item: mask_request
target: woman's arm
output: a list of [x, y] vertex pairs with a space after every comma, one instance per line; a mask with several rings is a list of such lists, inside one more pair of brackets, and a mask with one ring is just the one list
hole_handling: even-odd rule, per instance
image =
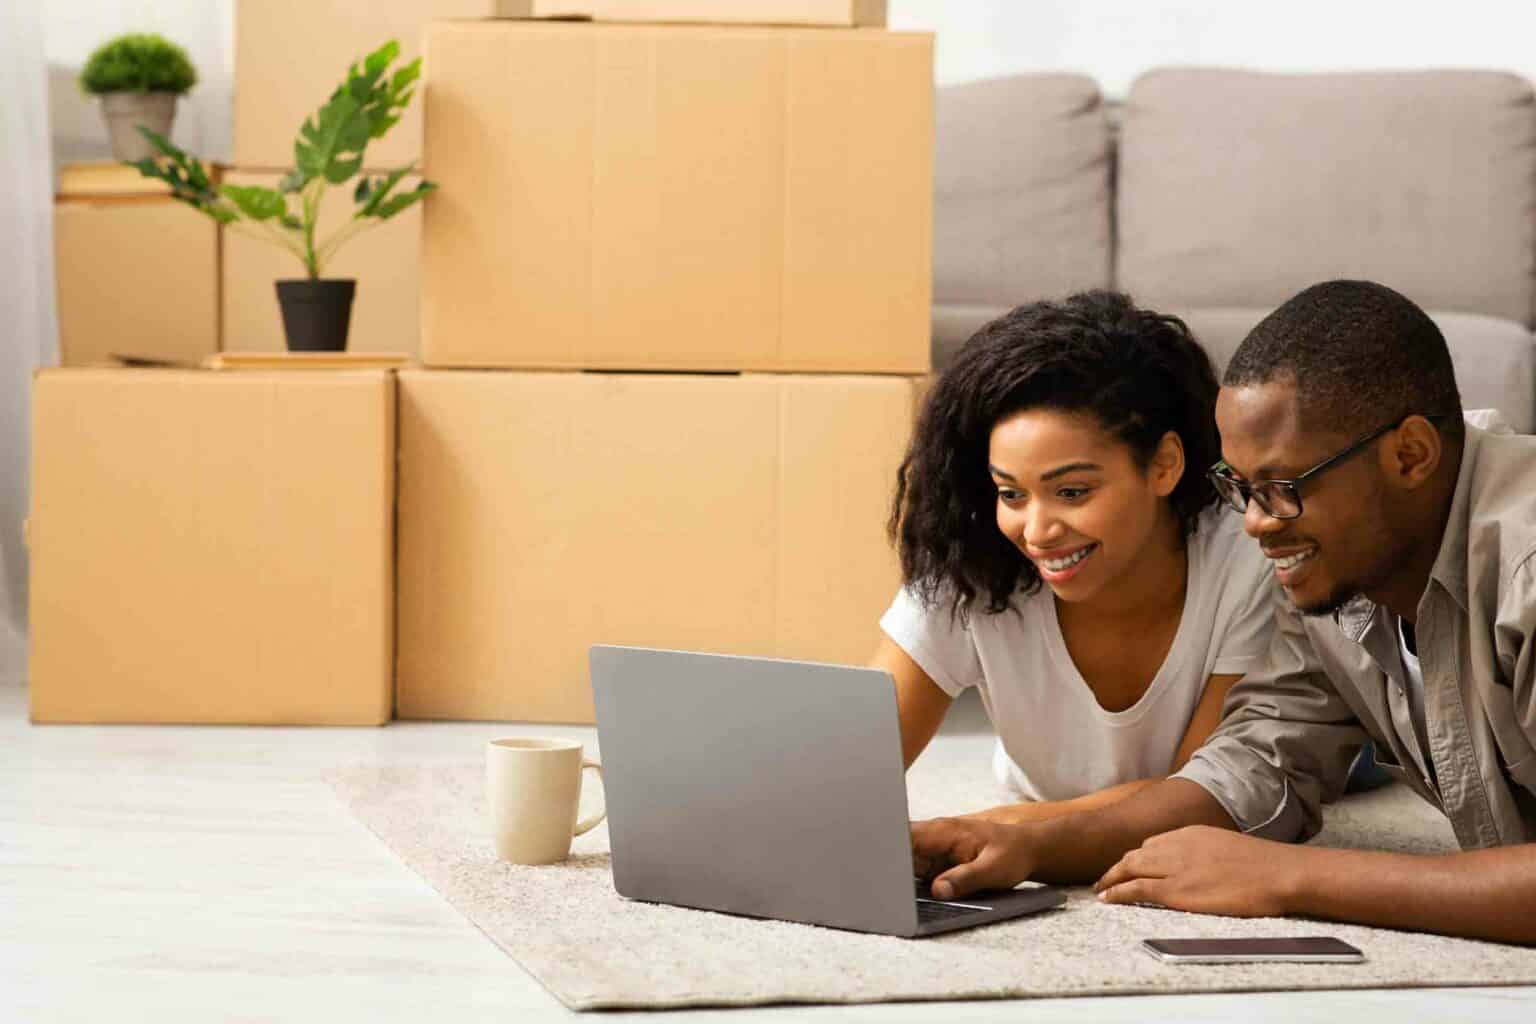
[[1170, 774], [1179, 771], [1205, 742], [1221, 721], [1223, 704], [1229, 691], [1241, 679], [1242, 675], [1211, 675], [1176, 753]]
[[870, 666], [888, 671], [895, 681], [904, 766], [909, 767], [926, 747], [938, 730], [953, 700], [906, 652], [888, 636], [883, 634]]
[[[1123, 783], [1068, 800], [1019, 803], [993, 808], [965, 816], [995, 822], [1011, 824], [1043, 820], [1094, 809], [1118, 802], [1159, 780], [1148, 778]], [[1211, 734], [1220, 720], [1222, 706], [1228, 691], [1242, 677], [1237, 675], [1212, 675], [1209, 679], [1175, 755], [1170, 774], [1181, 769]]]

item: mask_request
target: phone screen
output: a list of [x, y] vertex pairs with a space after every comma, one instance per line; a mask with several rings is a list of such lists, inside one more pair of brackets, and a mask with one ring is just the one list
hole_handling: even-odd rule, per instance
[[1324, 936], [1280, 937], [1205, 939], [1149, 939], [1142, 942], [1146, 951], [1164, 961], [1191, 963], [1220, 963], [1266, 961], [1303, 962], [1358, 962], [1364, 959], [1363, 953], [1357, 948], [1336, 938]]

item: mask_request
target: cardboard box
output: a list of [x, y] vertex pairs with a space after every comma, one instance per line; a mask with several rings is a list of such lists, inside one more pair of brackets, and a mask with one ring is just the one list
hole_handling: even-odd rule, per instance
[[859, 29], [726, 28], [504, 21], [434, 24], [429, 32], [428, 157], [440, 189], [426, 200], [423, 243], [423, 362], [433, 366], [923, 373], [929, 368], [931, 260], [932, 36]]
[[773, 24], [882, 27], [886, 23], [886, 0], [498, 0], [495, 13], [499, 17], [521, 18], [562, 17], [585, 17], [600, 21], [702, 23]]
[[378, 724], [391, 717], [395, 380], [384, 370], [299, 373], [65, 369], [39, 372], [33, 384], [33, 479], [30, 519], [30, 707], [34, 722]]
[[[357, 286], [348, 338], [349, 350], [416, 354], [419, 350], [420, 322], [420, 259], [421, 207], [419, 203], [345, 243], [325, 268], [325, 278], [356, 278]], [[303, 265], [283, 247], [231, 231], [224, 232], [222, 348], [227, 351], [272, 352], [287, 349], [275, 281], [305, 277]], [[328, 188], [321, 205], [319, 238], [324, 239], [348, 221], [355, 208], [351, 187]], [[280, 174], [242, 171], [229, 171], [224, 178], [228, 184], [276, 187]], [[408, 177], [397, 188], [404, 190], [415, 188], [420, 178]]]
[[[422, 35], [432, 20], [503, 18], [592, 18], [600, 20], [647, 22], [705, 22], [879, 27], [885, 25], [886, 0], [312, 0], [236, 0], [233, 163], [239, 167], [282, 171], [293, 164], [293, 142], [301, 123], [326, 101], [351, 65], [392, 37], [401, 43], [403, 63], [420, 56]], [[390, 168], [421, 160], [424, 81], [400, 120], [385, 137], [370, 144], [366, 157], [369, 168]], [[295, 52], [295, 31], [302, 28], [302, 42]]]
[[[402, 52], [396, 68], [420, 55], [423, 30], [433, 18], [480, 18], [495, 14], [496, 0], [237, 0], [235, 7], [235, 63], [233, 165], [244, 169], [285, 170], [294, 164], [293, 146], [301, 124], [326, 102], [351, 66], [392, 38], [399, 41]], [[422, 87], [419, 82], [417, 94], [388, 133], [368, 146], [365, 159], [369, 168], [393, 168], [420, 160], [422, 149]]]
[[218, 348], [220, 230], [214, 220], [166, 196], [58, 200], [53, 208], [60, 357], [64, 366], [112, 364], [122, 357], [194, 365]]
[[[85, 161], [62, 164], [57, 170], [56, 198], [71, 198], [170, 195], [170, 186], [163, 181], [144, 177], [136, 167], [124, 163], [103, 161]], [[214, 165], [209, 168], [211, 178], [217, 181], [220, 166]]]
[[884, 532], [895, 475], [909, 435], [919, 380], [900, 377], [649, 375], [410, 370], [401, 372], [397, 712], [400, 717], [592, 722], [587, 655], [591, 643], [621, 643], [864, 664], [878, 644], [878, 620], [899, 586], [899, 569]]

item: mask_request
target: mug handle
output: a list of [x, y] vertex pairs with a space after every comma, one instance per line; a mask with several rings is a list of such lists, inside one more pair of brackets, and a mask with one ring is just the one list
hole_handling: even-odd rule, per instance
[[[604, 794], [603, 808], [596, 813], [577, 822], [572, 836], [579, 836], [589, 831], [604, 820], [606, 816], [606, 799]], [[597, 762], [590, 760], [583, 760], [582, 769], [592, 769], [596, 771], [601, 783], [602, 777], [602, 766]]]

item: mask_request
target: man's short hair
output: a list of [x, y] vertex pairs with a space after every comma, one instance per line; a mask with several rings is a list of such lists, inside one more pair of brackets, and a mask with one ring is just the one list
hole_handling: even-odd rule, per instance
[[1461, 401], [1448, 348], [1440, 329], [1417, 304], [1386, 286], [1368, 281], [1334, 280], [1309, 287], [1283, 304], [1255, 327], [1240, 345], [1225, 371], [1223, 386], [1236, 387], [1266, 383], [1281, 375], [1293, 378], [1300, 407], [1309, 421], [1333, 426], [1343, 433], [1363, 433], [1414, 414], [1445, 417], [1436, 421], [1440, 431], [1454, 438], [1462, 433]]

